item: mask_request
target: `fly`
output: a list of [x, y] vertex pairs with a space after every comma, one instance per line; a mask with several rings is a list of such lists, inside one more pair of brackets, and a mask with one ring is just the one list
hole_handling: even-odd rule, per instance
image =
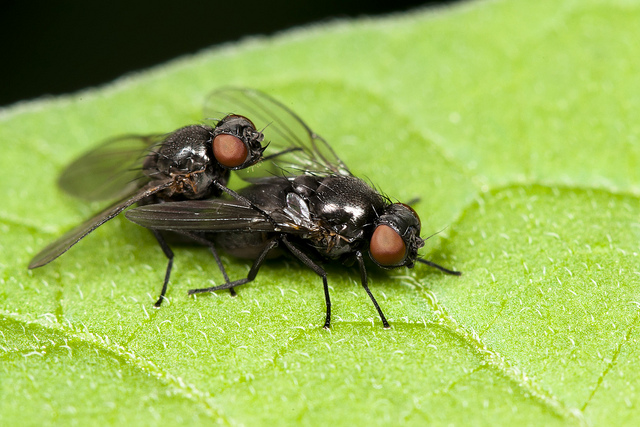
[[[259, 124], [268, 123], [273, 136], [272, 144], [298, 148], [266, 163], [279, 169], [279, 175], [252, 178], [249, 185], [238, 192], [251, 203], [215, 198], [143, 206], [128, 211], [125, 216], [132, 221], [153, 230], [173, 231], [188, 235], [211, 248], [226, 281], [222, 286], [189, 290], [191, 294], [229, 289], [253, 281], [265, 259], [279, 249], [284, 249], [322, 278], [326, 305], [325, 328], [330, 328], [331, 306], [327, 276], [319, 261], [336, 261], [348, 265], [358, 264], [362, 285], [375, 307], [385, 328], [390, 325], [369, 288], [365, 254], [380, 268], [413, 267], [416, 261], [437, 268], [446, 273], [456, 275], [462, 274], [418, 257], [418, 250], [425, 245], [420, 235], [421, 225], [418, 215], [410, 206], [392, 201], [352, 174], [327, 143], [310, 129], [302, 120], [284, 105], [264, 94], [251, 90], [236, 90], [226, 93], [227, 108], [249, 115]], [[238, 257], [253, 259], [253, 263], [246, 278], [230, 281], [220, 261], [216, 247]]]
[[[44, 266], [64, 253], [95, 229], [116, 216], [133, 204], [145, 205], [183, 200], [192, 200], [218, 196], [225, 192], [235, 197], [241, 197], [226, 187], [231, 170], [238, 170], [254, 165], [262, 159], [266, 146], [262, 146], [264, 136], [247, 117], [235, 114], [227, 114], [213, 126], [205, 125], [189, 125], [168, 134], [143, 136], [131, 135], [108, 140], [71, 163], [62, 173], [58, 182], [61, 188], [71, 195], [89, 200], [119, 200], [66, 233], [38, 253], [30, 262], [29, 269]], [[168, 260], [164, 283], [156, 307], [160, 306], [165, 296], [173, 261], [173, 252], [159, 231], [152, 230]], [[216, 98], [218, 90], [209, 99]]]

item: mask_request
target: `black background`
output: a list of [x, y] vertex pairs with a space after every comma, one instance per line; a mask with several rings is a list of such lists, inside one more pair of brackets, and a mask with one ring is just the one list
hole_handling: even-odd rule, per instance
[[0, 38], [2, 47], [0, 105], [48, 94], [60, 94], [110, 81], [127, 72], [148, 67], [178, 56], [220, 43], [237, 40], [248, 35], [268, 34], [307, 23], [340, 18], [374, 15], [407, 10], [415, 7], [452, 2], [440, 0], [414, 1], [410, 0], [384, 1], [325, 0], [314, 2], [302, 2], [279, 0], [239, 2], [160, 0], [154, 2], [116, 1], [56, 1], [0, 0]]

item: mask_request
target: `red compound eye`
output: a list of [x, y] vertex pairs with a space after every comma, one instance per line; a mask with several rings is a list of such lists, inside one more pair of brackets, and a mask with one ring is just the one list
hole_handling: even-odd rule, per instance
[[248, 150], [245, 144], [238, 137], [227, 134], [220, 134], [213, 139], [213, 152], [216, 159], [223, 166], [230, 168], [236, 167], [242, 165], [247, 160], [248, 154]]
[[387, 225], [379, 225], [375, 230], [371, 239], [370, 246], [370, 252], [373, 259], [382, 266], [393, 266], [400, 265], [406, 256], [406, 246], [402, 238], [397, 232]]

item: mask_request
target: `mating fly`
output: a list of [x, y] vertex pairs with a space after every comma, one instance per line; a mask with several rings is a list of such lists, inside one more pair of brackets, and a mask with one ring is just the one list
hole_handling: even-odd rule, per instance
[[[248, 118], [235, 114], [228, 114], [213, 126], [203, 125], [186, 126], [166, 135], [125, 136], [109, 140], [78, 158], [65, 169], [59, 179], [59, 186], [71, 195], [89, 200], [119, 199], [118, 201], [68, 232], [39, 252], [30, 262], [29, 269], [40, 267], [54, 260], [91, 232], [135, 203], [142, 205], [172, 201], [200, 199], [220, 195], [224, 192], [238, 196], [226, 187], [231, 170], [246, 168], [260, 161], [265, 147], [261, 145], [264, 136]], [[160, 232], [152, 230], [168, 260], [163, 287], [155, 306], [160, 306], [164, 298], [172, 267], [173, 253]], [[216, 99], [215, 91], [209, 99]]]
[[[259, 125], [269, 125], [272, 146], [297, 147], [263, 166], [276, 165], [280, 168], [276, 175], [250, 178], [250, 184], [238, 193], [251, 203], [215, 198], [142, 206], [128, 211], [125, 216], [132, 221], [153, 230], [174, 231], [198, 237], [200, 242], [208, 242], [227, 282], [221, 286], [190, 290], [189, 294], [229, 289], [254, 280], [265, 259], [281, 248], [290, 253], [322, 278], [326, 305], [325, 328], [330, 328], [331, 304], [326, 272], [317, 260], [339, 261], [347, 265], [358, 264], [363, 287], [372, 301], [386, 329], [390, 326], [369, 288], [364, 254], [368, 253], [372, 261], [381, 268], [412, 267], [416, 261], [435, 267], [449, 274], [461, 274], [418, 257], [418, 250], [425, 244], [420, 235], [421, 225], [418, 215], [409, 205], [393, 203], [362, 180], [353, 176], [327, 143], [284, 105], [257, 90], [229, 90], [220, 101], [227, 109], [249, 115]], [[231, 255], [254, 260], [247, 277], [230, 282], [215, 249], [220, 248]]]

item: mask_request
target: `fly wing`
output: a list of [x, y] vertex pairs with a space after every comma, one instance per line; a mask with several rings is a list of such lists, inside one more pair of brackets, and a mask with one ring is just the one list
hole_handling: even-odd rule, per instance
[[203, 232], [253, 232], [271, 232], [304, 233], [302, 229], [289, 221], [286, 215], [280, 211], [270, 212], [268, 217], [254, 208], [236, 200], [214, 199], [206, 200], [192, 200], [141, 206], [127, 211], [125, 217], [135, 223], [150, 229], [163, 230]]
[[112, 205], [88, 220], [72, 229], [38, 253], [31, 261], [29, 265], [29, 269], [40, 267], [52, 261], [64, 253], [83, 238], [98, 227], [116, 216], [128, 207], [168, 187], [173, 183], [170, 179], [153, 185], [148, 185], [142, 188], [132, 196], [118, 202]]
[[268, 150], [269, 155], [263, 159], [270, 165], [264, 165], [257, 170], [247, 170], [248, 177], [272, 174], [282, 174], [281, 169], [293, 174], [308, 173], [318, 175], [338, 174], [343, 175], [351, 175], [347, 167], [339, 158], [325, 140], [314, 132], [293, 112], [283, 104], [258, 90], [228, 87], [216, 90], [210, 94], [205, 103], [204, 112], [205, 117], [211, 119], [223, 117], [228, 114], [236, 114], [244, 116], [251, 120], [259, 131], [265, 135], [264, 141], [269, 143]]
[[149, 153], [166, 138], [166, 135], [129, 135], [115, 138], [106, 141], [94, 149], [84, 154], [68, 165], [59, 178], [58, 183], [61, 188], [70, 195], [87, 200], [93, 200], [122, 199], [132, 194], [148, 182], [149, 178], [144, 175], [142, 168], [144, 160]]

